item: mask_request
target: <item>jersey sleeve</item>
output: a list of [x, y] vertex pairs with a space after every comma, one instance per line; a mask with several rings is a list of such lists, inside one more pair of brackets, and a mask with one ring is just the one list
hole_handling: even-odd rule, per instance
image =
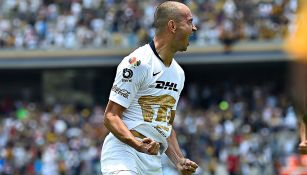
[[131, 58], [125, 57], [122, 62], [118, 65], [114, 82], [110, 93], [109, 100], [110, 100], [126, 108], [128, 108], [130, 105], [136, 94], [138, 90], [142, 85], [144, 81], [147, 74], [147, 69], [146, 65], [142, 64], [140, 60], [138, 60], [134, 57]]

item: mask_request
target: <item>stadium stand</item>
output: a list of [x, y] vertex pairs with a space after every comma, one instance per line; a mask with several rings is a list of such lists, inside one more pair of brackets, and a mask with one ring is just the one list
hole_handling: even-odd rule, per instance
[[[64, 48], [99, 48], [104, 47], [108, 48], [116, 46], [119, 47], [134, 47], [144, 44], [153, 37], [154, 29], [152, 25], [154, 9], [160, 1], [145, 1], [127, 0], [123, 1], [109, 0], [104, 1], [100, 0], [76, 0], [54, 1], [49, 0], [45, 1], [39, 0], [2, 0], [0, 3], [0, 15], [2, 18], [0, 22], [0, 48], [39, 49]], [[196, 45], [215, 45], [221, 43], [225, 44], [225, 52], [231, 51], [231, 45], [240, 40], [262, 40], [269, 41], [282, 39], [286, 33], [293, 25], [293, 21], [297, 7], [297, 0], [255, 0], [251, 1], [235, 0], [217, 0], [203, 1], [191, 0], [186, 2], [195, 15], [194, 19], [195, 23], [199, 30], [191, 39]]]

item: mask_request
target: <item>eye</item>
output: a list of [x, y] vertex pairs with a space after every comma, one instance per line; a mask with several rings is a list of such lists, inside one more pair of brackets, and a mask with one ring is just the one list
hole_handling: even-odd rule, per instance
[[193, 19], [191, 19], [189, 20], [188, 21], [189, 24], [193, 24]]

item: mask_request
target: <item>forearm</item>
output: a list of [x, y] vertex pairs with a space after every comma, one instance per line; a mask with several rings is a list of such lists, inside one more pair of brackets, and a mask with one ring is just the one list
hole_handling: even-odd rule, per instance
[[169, 138], [168, 139], [168, 148], [165, 153], [166, 153], [166, 154], [173, 163], [175, 165], [177, 165], [183, 158], [184, 160], [184, 157], [180, 149], [177, 139], [176, 133], [174, 129], [173, 129], [171, 134]]
[[121, 141], [132, 147], [136, 149], [139, 147], [140, 143], [140, 142], [135, 139], [135, 138], [124, 123], [119, 116], [115, 115], [111, 113], [106, 113], [105, 116], [104, 123], [107, 129], [117, 138]]

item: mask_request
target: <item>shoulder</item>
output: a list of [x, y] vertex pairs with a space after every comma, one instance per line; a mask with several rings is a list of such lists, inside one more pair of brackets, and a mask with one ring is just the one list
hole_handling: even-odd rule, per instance
[[176, 72], [176, 74], [179, 78], [182, 83], [186, 82], [185, 81], [185, 75], [184, 71], [180, 65], [179, 65], [175, 59], [173, 60], [174, 64], [173, 62], [174, 66], [174, 68]]
[[185, 74], [183, 69], [182, 68], [174, 58], [173, 62], [174, 60], [174, 66], [176, 70], [178, 73], [179, 74], [184, 76]]
[[138, 69], [144, 69], [149, 68], [150, 63], [150, 59], [148, 58], [152, 57], [149, 55], [151, 54], [150, 50], [150, 46], [147, 44], [145, 45], [140, 47], [135, 50], [127, 56], [125, 57], [124, 58], [120, 64], [120, 65], [124, 65], [124, 66], [133, 68]]
[[118, 65], [118, 69], [131, 69], [132, 71], [136, 71], [140, 73], [146, 74], [150, 67], [150, 60], [148, 55], [149, 53], [148, 47], [149, 48], [148, 44], [138, 48], [128, 55], [129, 56], [124, 57], [120, 64]]

